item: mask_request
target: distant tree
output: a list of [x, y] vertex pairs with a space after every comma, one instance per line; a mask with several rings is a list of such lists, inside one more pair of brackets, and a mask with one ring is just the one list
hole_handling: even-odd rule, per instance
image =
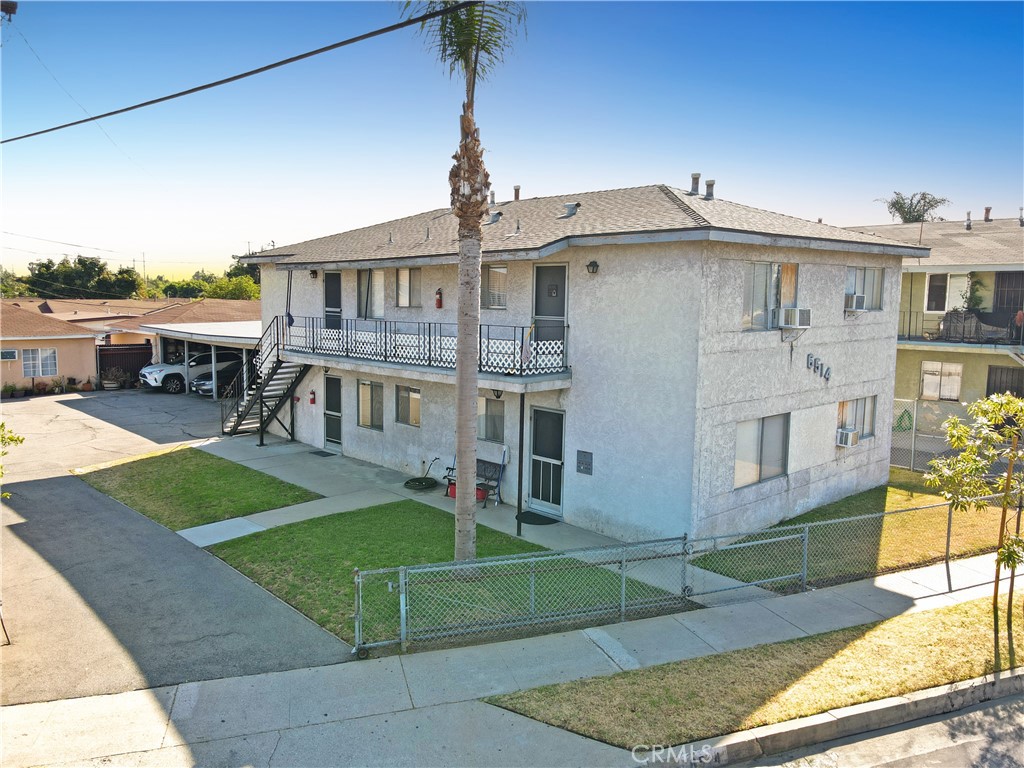
[[927, 192], [920, 192], [907, 195], [894, 191], [892, 198], [883, 198], [875, 200], [885, 204], [888, 211], [894, 220], [898, 217], [902, 223], [914, 223], [934, 220], [933, 210], [950, 203], [949, 199], [937, 197]]
[[239, 256], [233, 254], [232, 258], [236, 262], [225, 271], [225, 277], [232, 278], [248, 276], [259, 286], [261, 275], [259, 265], [252, 263], [242, 263], [238, 261]]
[[204, 269], [200, 269], [194, 273], [191, 279], [208, 284], [214, 283], [218, 278], [215, 274], [208, 272]]
[[204, 282], [197, 280], [192, 279], [168, 283], [164, 287], [164, 295], [169, 298], [185, 298], [190, 299], [202, 297], [209, 286]]
[[206, 288], [204, 295], [208, 298], [247, 300], [252, 300], [260, 298], [260, 287], [249, 275], [243, 275], [238, 277], [220, 278]]
[[10, 298], [32, 296], [35, 295], [26, 281], [27, 278], [19, 277], [12, 271], [0, 267], [0, 295], [5, 298]]
[[43, 298], [83, 298], [87, 299], [128, 298], [143, 294], [145, 289], [144, 281], [133, 267], [121, 267], [113, 274], [104, 262], [94, 258], [77, 255], [73, 261], [67, 257], [56, 263], [52, 259], [48, 259], [30, 263], [27, 284], [36, 295]]
[[155, 298], [166, 295], [164, 292], [165, 287], [171, 282], [162, 275], [158, 275], [146, 279], [146, 284], [147, 294], [151, 297]]

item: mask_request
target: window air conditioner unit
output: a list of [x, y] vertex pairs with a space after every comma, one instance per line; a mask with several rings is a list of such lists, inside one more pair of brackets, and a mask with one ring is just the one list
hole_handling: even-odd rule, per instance
[[838, 447], [848, 448], [856, 446], [859, 441], [859, 431], [854, 429], [841, 429], [837, 430], [836, 443]]
[[866, 301], [866, 296], [862, 294], [846, 294], [845, 299], [845, 310], [853, 312], [858, 312], [865, 311]]
[[781, 313], [781, 320], [779, 324], [780, 328], [798, 329], [809, 328], [811, 324], [811, 310], [808, 308], [782, 308]]

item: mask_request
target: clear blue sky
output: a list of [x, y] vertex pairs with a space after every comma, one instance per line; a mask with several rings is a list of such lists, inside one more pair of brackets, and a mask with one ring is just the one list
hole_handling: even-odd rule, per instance
[[[1024, 8], [1023, 3], [638, 3], [529, 3], [528, 32], [478, 94], [478, 119], [497, 198], [510, 199], [514, 183], [529, 197], [661, 183], [686, 187], [693, 170], [717, 180], [716, 194], [725, 199], [843, 226], [888, 222], [878, 197], [925, 190], [952, 200], [939, 214], [954, 220], [991, 204], [997, 217], [1016, 217], [1024, 199]], [[2, 147], [3, 231], [4, 265], [20, 272], [33, 259], [78, 252], [105, 257], [115, 267], [146, 255], [148, 273], [175, 276], [226, 268], [231, 255], [275, 241], [278, 246], [447, 205], [447, 180], [462, 92], [413, 31], [405, 30], [194, 96], [102, 121], [106, 133], [89, 124]], [[13, 23], [2, 27], [3, 138], [81, 118], [83, 112], [50, 77], [24, 39], [77, 101], [93, 115], [227, 76], [392, 23], [400, 17], [401, 3], [265, 2], [21, 2]], [[24, 235], [109, 249], [111, 253], [26, 239]]]

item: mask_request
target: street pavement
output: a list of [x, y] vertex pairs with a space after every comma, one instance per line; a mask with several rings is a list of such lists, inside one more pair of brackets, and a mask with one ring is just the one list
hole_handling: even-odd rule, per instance
[[153, 392], [128, 391], [27, 399], [5, 403], [3, 417], [9, 428], [27, 439], [5, 457], [5, 490], [11, 494], [2, 507], [2, 545], [3, 620], [13, 644], [0, 648], [3, 705], [134, 691], [193, 681], [337, 663], [350, 659], [349, 647], [212, 555], [68, 474], [68, 468], [84, 463], [113, 459], [194, 440], [218, 432], [216, 406], [205, 400]]

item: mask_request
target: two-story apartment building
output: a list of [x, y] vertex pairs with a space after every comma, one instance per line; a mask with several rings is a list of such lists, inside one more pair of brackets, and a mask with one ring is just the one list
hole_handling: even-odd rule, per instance
[[[826, 502], [886, 482], [901, 258], [928, 256], [926, 249], [731, 203], [713, 196], [713, 181], [700, 193], [696, 174], [690, 190], [654, 186], [519, 200], [493, 203], [483, 226], [479, 448], [481, 458], [505, 462], [502, 498], [579, 526], [627, 539], [730, 532], [762, 527]], [[278, 356], [299, 379], [276, 418], [303, 442], [418, 475], [438, 455], [447, 463], [454, 454], [454, 345], [458, 287], [456, 221], [446, 208], [261, 253], [248, 259], [262, 264], [263, 357]], [[864, 311], [847, 311], [848, 295], [859, 296]]]
[[1024, 397], [1024, 218], [992, 219], [987, 208], [982, 218], [961, 220], [857, 227], [853, 230], [929, 247], [931, 255], [927, 260], [908, 257], [903, 259], [894, 393], [896, 400], [896, 432], [893, 443], [893, 464], [923, 470], [932, 456], [945, 450], [943, 421], [951, 415], [966, 416], [965, 404], [1004, 391]]

